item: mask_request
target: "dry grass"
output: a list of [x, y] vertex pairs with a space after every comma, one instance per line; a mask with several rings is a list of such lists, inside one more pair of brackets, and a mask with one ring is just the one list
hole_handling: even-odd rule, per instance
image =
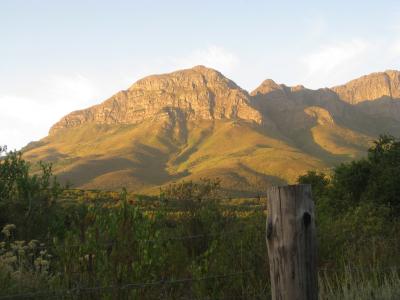
[[369, 269], [355, 270], [350, 268], [346, 268], [345, 271], [337, 274], [334, 273], [329, 275], [326, 273], [322, 273], [319, 280], [320, 298], [322, 300], [367, 300], [371, 299], [388, 300], [393, 300], [400, 299], [400, 279], [398, 269], [394, 268], [391, 270]]

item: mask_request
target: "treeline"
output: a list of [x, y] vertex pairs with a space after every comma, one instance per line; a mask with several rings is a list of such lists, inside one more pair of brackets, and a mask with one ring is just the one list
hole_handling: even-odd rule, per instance
[[312, 171], [299, 178], [299, 183], [308, 183], [312, 185], [314, 198], [317, 209], [317, 226], [319, 233], [319, 251], [323, 262], [329, 261], [333, 264], [341, 261], [365, 263], [365, 258], [369, 256], [368, 264], [391, 266], [400, 266], [400, 259], [398, 255], [399, 243], [398, 233], [400, 229], [400, 141], [391, 136], [384, 135], [379, 138], [369, 150], [366, 158], [337, 166], [330, 175]]
[[[40, 163], [41, 171], [31, 174], [29, 165], [18, 152], [8, 152], [1, 147], [0, 171], [0, 296], [13, 295], [17, 298], [107, 299], [266, 299], [270, 294], [268, 261], [265, 240], [265, 198], [258, 201], [221, 200], [221, 189], [219, 180], [204, 180], [200, 182], [182, 182], [162, 190], [158, 197], [133, 197], [126, 192], [108, 194], [103, 192], [72, 191], [61, 185], [52, 174], [51, 165]], [[310, 172], [299, 178], [299, 182], [312, 184], [317, 216], [321, 299], [393, 299], [400, 295], [400, 282], [397, 269], [400, 265], [398, 231], [400, 227], [400, 202], [398, 190], [400, 186], [400, 142], [391, 136], [381, 136], [369, 150], [367, 158], [338, 166], [329, 174]]]

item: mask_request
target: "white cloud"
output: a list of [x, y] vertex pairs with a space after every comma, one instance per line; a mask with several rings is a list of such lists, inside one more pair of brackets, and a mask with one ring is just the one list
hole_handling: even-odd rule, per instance
[[53, 99], [58, 102], [61, 102], [68, 98], [70, 102], [84, 105], [90, 102], [90, 99], [93, 99], [98, 94], [97, 87], [89, 79], [84, 76], [80, 74], [77, 74], [71, 77], [64, 76], [55, 76], [46, 80], [44, 80], [43, 84], [48, 87], [47, 91], [48, 97]]
[[178, 68], [188, 68], [192, 67], [196, 65], [204, 65], [208, 67], [211, 67], [223, 72], [230, 72], [238, 65], [239, 61], [238, 57], [233, 53], [228, 51], [222, 47], [213, 45], [203, 49], [199, 49], [194, 51], [185, 57], [179, 58], [175, 58], [171, 59], [173, 63]]
[[399, 57], [400, 55], [400, 39], [396, 41], [394, 41], [394, 42], [390, 50], [391, 50], [392, 54], [396, 57]]
[[[392, 64], [399, 66], [400, 64], [400, 23], [397, 23], [391, 28], [394, 33], [394, 38], [391, 39], [388, 48], [388, 58], [391, 60]], [[400, 13], [396, 15], [400, 16]]]
[[330, 74], [339, 68], [346, 68], [350, 62], [353, 62], [363, 56], [370, 49], [370, 45], [365, 41], [358, 39], [347, 42], [343, 42], [329, 45], [324, 45], [317, 50], [305, 56], [302, 60], [308, 72], [308, 77], [319, 76], [323, 76], [327, 74]]
[[39, 113], [45, 111], [45, 106], [32, 99], [7, 95], [5, 96], [0, 96], [0, 104], [2, 109], [0, 111], [0, 145], [7, 145], [9, 149], [18, 149], [25, 145], [34, 138], [38, 138], [45, 135], [46, 130], [43, 126], [48, 118], [44, 113]]
[[[4, 146], [4, 145], [8, 146], [8, 150], [12, 150], [19, 149], [22, 145], [21, 144], [21, 140], [24, 140], [25, 136], [24, 132], [20, 130], [22, 129], [21, 128], [17, 128], [13, 127], [15, 128], [0, 128], [0, 146]], [[16, 126], [20, 127], [19, 125]]]
[[35, 86], [22, 91], [17, 90], [12, 94], [0, 94], [0, 145], [6, 144], [11, 149], [19, 149], [31, 141], [39, 139], [47, 135], [49, 128], [63, 116], [73, 110], [80, 109], [99, 102], [105, 99], [104, 89], [100, 86], [95, 84], [82, 75], [77, 74], [70, 76], [53, 76], [42, 80], [38, 80]]
[[372, 72], [383, 71], [387, 69], [398, 69], [400, 66], [400, 38], [390, 38], [392, 39], [383, 38], [372, 40], [367, 40], [359, 38], [355, 38], [350, 40], [322, 45], [299, 59], [299, 65], [303, 72], [304, 76], [303, 83], [309, 87], [316, 88], [327, 86], [331, 86], [344, 83], [347, 81]]

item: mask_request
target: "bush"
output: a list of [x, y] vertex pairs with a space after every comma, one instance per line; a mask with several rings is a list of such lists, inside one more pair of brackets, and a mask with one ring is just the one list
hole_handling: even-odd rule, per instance
[[[400, 263], [400, 260], [396, 254], [396, 248], [400, 241], [397, 234], [400, 224], [399, 220], [400, 212], [400, 142], [391, 136], [381, 136], [368, 151], [368, 156], [364, 159], [342, 164], [333, 169], [331, 178], [322, 173], [310, 172], [298, 178], [298, 183], [308, 183], [312, 185], [314, 197], [316, 201], [317, 225], [320, 247], [321, 263], [337, 263], [382, 264], [390, 265]], [[378, 250], [382, 252], [380, 256], [375, 255]]]
[[56, 215], [52, 212], [56, 209], [55, 203], [62, 192], [63, 188], [52, 174], [52, 164], [40, 163], [40, 171], [36, 174], [31, 174], [30, 170], [31, 168], [30, 164], [23, 159], [21, 152], [7, 152], [5, 147], [0, 147], [0, 154], [4, 155], [0, 161], [0, 226], [10, 223], [17, 224], [17, 235], [22, 239], [30, 239], [34, 237], [44, 237], [48, 233], [53, 221], [51, 217]]

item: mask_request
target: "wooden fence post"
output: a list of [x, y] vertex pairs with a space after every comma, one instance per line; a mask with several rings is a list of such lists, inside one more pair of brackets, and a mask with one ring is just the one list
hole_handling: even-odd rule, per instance
[[267, 245], [269, 258], [272, 296], [272, 300], [313, 300], [318, 299], [316, 236], [314, 205], [311, 194], [311, 185], [288, 185], [290, 186], [272, 187], [267, 192], [267, 199], [268, 203], [267, 208]]

